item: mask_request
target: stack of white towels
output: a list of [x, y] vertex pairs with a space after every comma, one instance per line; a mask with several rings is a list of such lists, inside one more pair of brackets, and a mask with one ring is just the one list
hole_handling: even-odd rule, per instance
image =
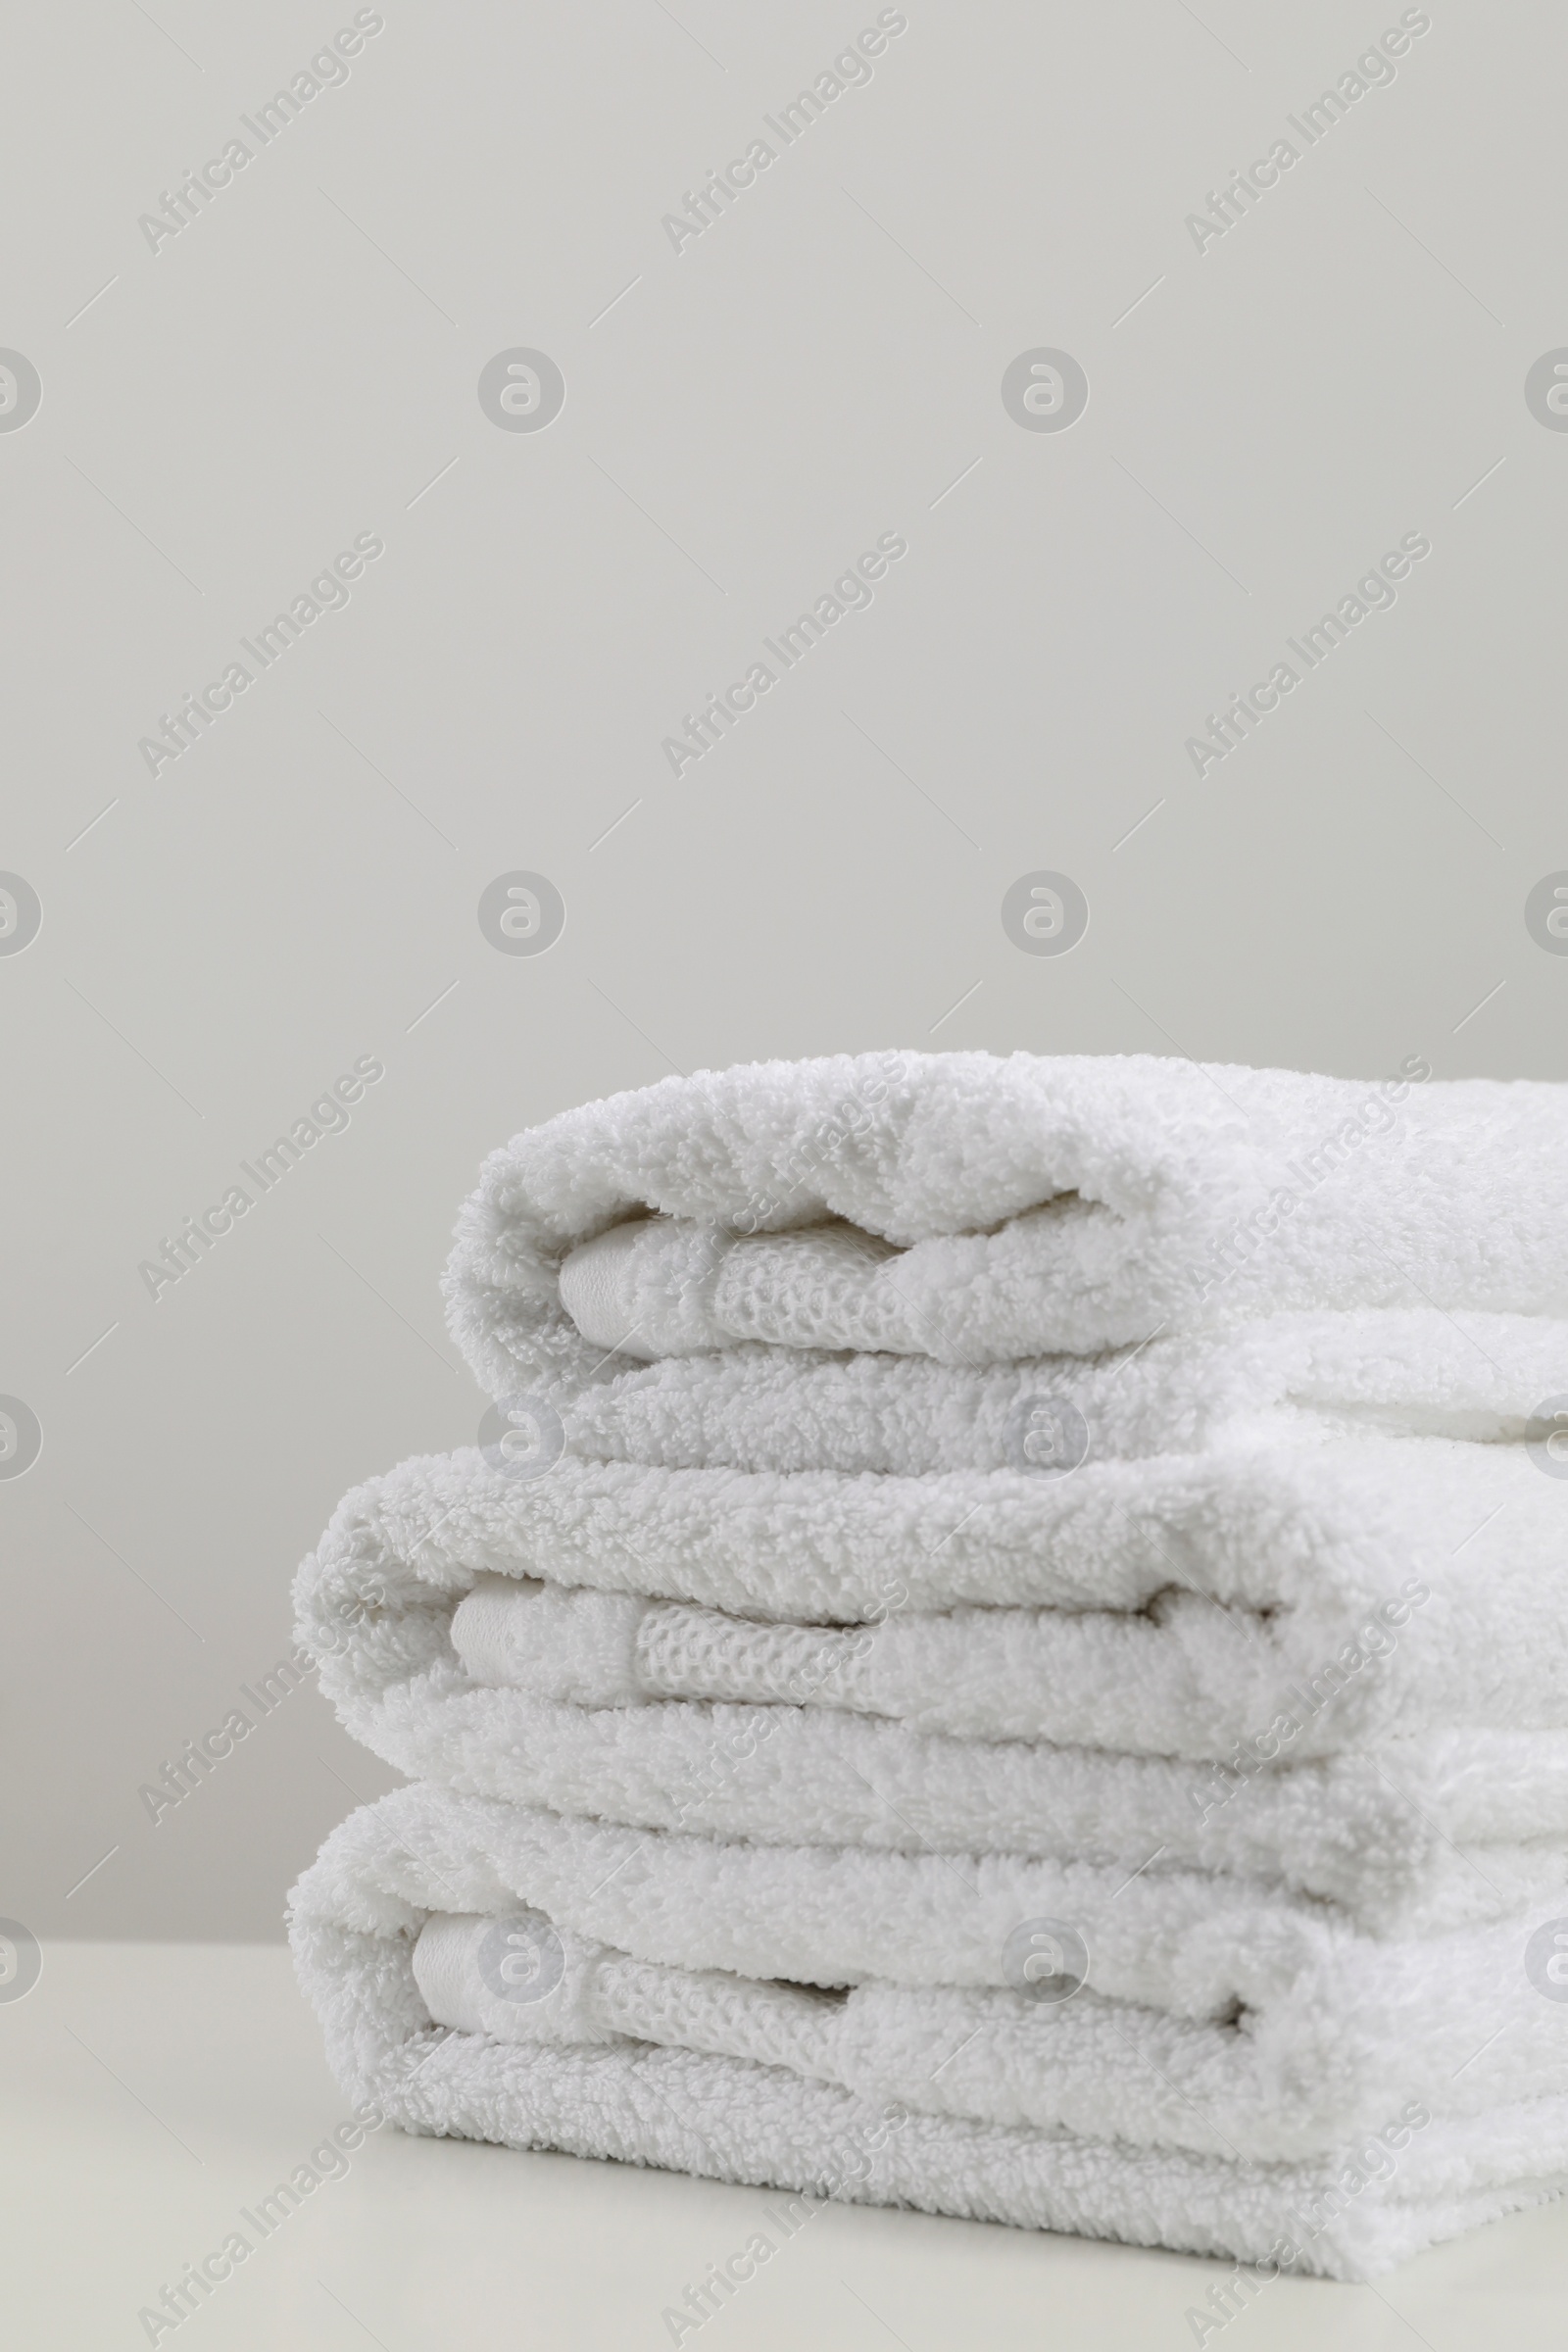
[[1229, 2256], [1252, 2286], [1283, 2269], [1355, 2278], [1568, 2186], [1568, 1088], [1434, 1079], [1418, 1058], [1378, 1084], [1138, 1057], [886, 1054], [704, 1072], [562, 1114], [494, 1153], [463, 1214], [446, 1283], [452, 1331], [493, 1403], [473, 1448], [414, 1459], [346, 1497], [296, 1586], [301, 1634], [349, 1731], [413, 1780], [337, 1830], [291, 1897], [295, 1959], [344, 2085], [407, 2129], [667, 2167], [743, 2182]]

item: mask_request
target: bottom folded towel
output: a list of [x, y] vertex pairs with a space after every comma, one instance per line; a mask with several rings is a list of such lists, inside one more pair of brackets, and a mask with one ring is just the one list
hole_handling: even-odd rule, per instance
[[[885, 2204], [1236, 2258], [1249, 2295], [1282, 2268], [1343, 2278], [1374, 2276], [1424, 2247], [1568, 2188], [1568, 2098], [1556, 2090], [1449, 2113], [1399, 2092], [1396, 2064], [1339, 2140], [1324, 2132], [1321, 2151], [1278, 2160], [1289, 2119], [1271, 2125], [1239, 2046], [1233, 2082], [1211, 2082], [1215, 2104], [1200, 2113], [1167, 2076], [1182, 2055], [1157, 2037], [1214, 2038], [1214, 2030], [1076, 1986], [1069, 1972], [1018, 1989], [864, 1984], [840, 1993], [663, 1964], [590, 1940], [510, 1896], [457, 1832], [508, 1811], [411, 1788], [351, 1818], [293, 1893], [291, 1926], [297, 1972], [326, 2030], [329, 2059], [345, 2088], [404, 2129], [651, 2165], [818, 2198]], [[1096, 2051], [1128, 2081], [1148, 2073], [1145, 2099], [1092, 2098]], [[447, 1832], [451, 1874], [409, 1834], [436, 1824]]]

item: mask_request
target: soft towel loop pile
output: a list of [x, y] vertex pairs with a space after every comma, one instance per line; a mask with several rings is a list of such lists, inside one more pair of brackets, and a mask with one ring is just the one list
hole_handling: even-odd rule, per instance
[[704, 1073], [564, 1114], [493, 1154], [462, 1218], [446, 1283], [451, 1329], [495, 1403], [476, 1447], [413, 1461], [349, 1494], [297, 1580], [299, 1626], [347, 1727], [416, 1782], [343, 1826], [294, 1894], [295, 1952], [343, 2078], [412, 2129], [466, 2133], [1359, 2277], [1568, 2180], [1568, 2011], [1548, 1965], [1568, 1942], [1568, 1497], [1552, 1434], [1568, 1411], [1568, 1089], [1434, 1080], [1417, 1059], [1373, 1085], [1153, 1060], [886, 1054]]

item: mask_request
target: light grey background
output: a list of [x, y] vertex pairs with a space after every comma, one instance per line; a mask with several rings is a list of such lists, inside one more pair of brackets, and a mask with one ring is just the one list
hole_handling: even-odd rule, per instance
[[[6, 265], [0, 338], [41, 372], [40, 412], [0, 443], [7, 734], [0, 860], [40, 894], [42, 932], [0, 968], [6, 1081], [6, 1306], [0, 1383], [41, 1418], [42, 1457], [0, 1491], [6, 1623], [0, 1723], [11, 1820], [0, 1910], [51, 1936], [275, 1937], [285, 1889], [336, 1818], [391, 1781], [302, 1690], [156, 1828], [136, 1790], [288, 1648], [290, 1574], [345, 1488], [409, 1453], [472, 1441], [482, 1403], [444, 1334], [436, 1284], [455, 1211], [487, 1149], [570, 1102], [709, 1063], [883, 1046], [1169, 1053], [1374, 1075], [1420, 1052], [1440, 1074], [1563, 1075], [1567, 965], [1525, 932], [1529, 889], [1568, 860], [1560, 729], [1568, 444], [1525, 408], [1526, 369], [1568, 336], [1562, 255], [1563, 19], [1547, 6], [1433, 0], [1430, 32], [1234, 229], [1199, 253], [1184, 220], [1401, 16], [1375, 1], [910, 5], [906, 32], [712, 226], [675, 252], [661, 221], [877, 17], [875, 6], [608, 0], [584, 10], [386, 3], [384, 30], [182, 233], [151, 252], [137, 221], [354, 17], [352, 7], [106, 0], [14, 20], [1, 109]], [[1433, 553], [1241, 749], [1198, 778], [1185, 740], [1409, 531]], [[386, 1065], [352, 1116], [155, 1304], [137, 1266], [363, 1054]], [[660, 743], [886, 531], [909, 553], [717, 748], [674, 778]], [[363, 531], [386, 553], [182, 758], [149, 776], [137, 743]], [[1088, 935], [1064, 957], [1019, 954], [1000, 920], [1006, 889], [1034, 869], [1066, 871], [1090, 902]], [[1039, 345], [1068, 350], [1089, 374], [1088, 412], [1065, 433], [1024, 432], [1002, 406], [1004, 368]], [[475, 919], [485, 885], [518, 867], [549, 875], [568, 912], [548, 955], [498, 955]], [[545, 432], [498, 431], [476, 398], [485, 362], [519, 344], [556, 359], [567, 400]]]

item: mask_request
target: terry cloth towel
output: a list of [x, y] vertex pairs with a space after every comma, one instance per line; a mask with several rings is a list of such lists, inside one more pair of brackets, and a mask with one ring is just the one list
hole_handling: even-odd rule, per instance
[[649, 1830], [687, 1830], [773, 1845], [1095, 1860], [1128, 1873], [1154, 1865], [1247, 1876], [1334, 1901], [1372, 1932], [1406, 1933], [1568, 1897], [1568, 1732], [1440, 1730], [1311, 1762], [1257, 1761], [1250, 1770], [1032, 1741], [956, 1738], [837, 1709], [672, 1699], [613, 1707], [554, 1700], [514, 1689], [475, 1686], [457, 1661], [389, 1690], [371, 1706], [339, 1703], [347, 1729], [402, 1770], [460, 1789]]
[[[1347, 2278], [1366, 2277], [1477, 2223], [1559, 2193], [1568, 2178], [1568, 2008], [1535, 1990], [1525, 1961], [1542, 1929], [1528, 1920], [1425, 1946], [1382, 1947], [1264, 1906], [1193, 1918], [1215, 1982], [1285, 1994], [1278, 2009], [1196, 2030], [1119, 1990], [1060, 1995], [1061, 1978], [1008, 1984], [1014, 1926], [984, 1953], [982, 1990], [911, 1989], [902, 1921], [872, 1891], [857, 1925], [822, 1907], [779, 1903], [806, 1963], [795, 1984], [746, 1980], [731, 1945], [760, 1932], [732, 1908], [744, 1878], [770, 1860], [750, 1848], [693, 1853], [708, 1841], [660, 1838], [629, 1898], [615, 1833], [415, 1786], [350, 1817], [291, 1896], [295, 1962], [343, 2087], [408, 2129], [681, 2169], [781, 2189], [1157, 2244]], [[1150, 1913], [1139, 1897], [1119, 1924], [1105, 1895], [1101, 1912], [1111, 1977], [1148, 1969]], [[883, 1938], [900, 1974], [845, 1969], [844, 1935]], [[915, 1905], [925, 1938], [942, 1935], [950, 1900], [932, 1886]], [[1439, 2078], [1482, 2017], [1494, 2037], [1439, 2089]], [[1312, 2020], [1326, 2072], [1289, 2039]], [[774, 1898], [808, 1891], [772, 1871]], [[632, 1932], [616, 1944], [602, 1936], [612, 1915]], [[805, 1987], [854, 1985], [837, 2001]], [[1320, 2145], [1279, 2153], [1282, 2136]]]
[[497, 1396], [538, 1386], [559, 1398], [602, 1375], [606, 1350], [661, 1358], [749, 1347], [865, 1350], [981, 1364], [1061, 1351], [1084, 1353], [1288, 1309], [1428, 1306], [1535, 1315], [1568, 1315], [1568, 1088], [1536, 1082], [1434, 1081], [1417, 1055], [1389, 1080], [1365, 1083], [1151, 1057], [891, 1054], [751, 1065], [670, 1080], [560, 1114], [492, 1154], [462, 1217], [446, 1280], [451, 1327], [482, 1385]]
[[836, 1355], [757, 1346], [632, 1368], [625, 1355], [605, 1354], [596, 1381], [577, 1393], [516, 1392], [496, 1424], [506, 1465], [521, 1476], [542, 1475], [558, 1452], [662, 1467], [910, 1476], [1010, 1470], [1046, 1478], [1067, 1476], [1082, 1461], [1201, 1451], [1242, 1433], [1311, 1443], [1337, 1431], [1448, 1436], [1479, 1442], [1548, 1444], [1568, 1368], [1568, 1319], [1442, 1313], [1424, 1309], [1282, 1315], [1211, 1338], [1160, 1338], [1091, 1359], [1057, 1355], [981, 1368], [869, 1353]]
[[1554, 1087], [1434, 1084], [1418, 1059], [1379, 1086], [1155, 1061], [891, 1055], [709, 1073], [566, 1114], [495, 1153], [463, 1216], [446, 1282], [451, 1328], [493, 1401], [471, 1449], [411, 1461], [347, 1497], [296, 1584], [301, 1633], [348, 1728], [416, 1781], [343, 1826], [295, 1893], [295, 1951], [344, 2078], [407, 2125], [1355, 2276], [1562, 2186], [1568, 2174], [1568, 1092]]
[[[1211, 1352], [1174, 1451], [1088, 1449], [1077, 1465], [1004, 1456], [993, 1436], [970, 1469], [954, 1442], [950, 1469], [888, 1446], [844, 1468], [745, 1470], [681, 1459], [685, 1445], [639, 1429], [645, 1459], [597, 1456], [593, 1430], [564, 1429], [579, 1449], [510, 1461], [503, 1442], [412, 1461], [347, 1495], [298, 1582], [303, 1612], [319, 1582], [361, 1574], [367, 1607], [388, 1587], [399, 1614], [485, 1570], [682, 1601], [775, 1621], [858, 1625], [892, 1610], [936, 1611], [960, 1604], [1151, 1612], [1154, 1599], [1190, 1589], [1291, 1629], [1318, 1605], [1332, 1621], [1278, 1657], [1282, 1681], [1315, 1664], [1330, 1629], [1395, 1593], [1410, 1574], [1518, 1583], [1526, 1614], [1547, 1599], [1567, 1548], [1568, 1482], [1527, 1400], [1568, 1374], [1568, 1326], [1500, 1318], [1363, 1317], [1358, 1357], [1326, 1373], [1322, 1398], [1282, 1419], [1258, 1375], [1250, 1396], [1233, 1377], [1235, 1347]], [[1117, 1428], [1158, 1428], [1162, 1394], [1177, 1397], [1158, 1342], [1121, 1364]], [[1324, 1360], [1336, 1319], [1319, 1316], [1236, 1343], [1245, 1358]], [[428, 1663], [429, 1646], [395, 1646], [381, 1624], [370, 1666]], [[1397, 1421], [1447, 1429], [1451, 1442], [1397, 1440]], [[1516, 1636], [1509, 1645], [1509, 1687], [1540, 1646]], [[359, 1685], [358, 1644], [345, 1635], [342, 1687]], [[1486, 1658], [1463, 1658], [1476, 1692], [1488, 1685]], [[1095, 1393], [1096, 1431], [1112, 1426], [1112, 1406]], [[1137, 1637], [1154, 1669], [1153, 1624]], [[1350, 1395], [1356, 1361], [1374, 1370]], [[616, 1382], [594, 1406], [615, 1410]]]
[[[299, 1579], [300, 1630], [350, 1731], [405, 1771], [464, 1789], [623, 1822], [786, 1843], [997, 1852], [1237, 1871], [1335, 1900], [1369, 1928], [1392, 1934], [1547, 1900], [1568, 1880], [1568, 1591], [1562, 1580], [1565, 1495], [1526, 1445], [1354, 1436], [1269, 1444], [1263, 1416], [1210, 1457], [1092, 1464], [1055, 1480], [1001, 1470], [908, 1481], [838, 1474], [759, 1479], [773, 1505], [767, 1542], [797, 1590], [803, 1553], [821, 1553], [834, 1508], [884, 1540], [879, 1615], [840, 1640], [838, 1664], [801, 1616], [762, 1628], [644, 1605], [676, 1578], [701, 1601], [687, 1556], [645, 1512], [626, 1542], [633, 1593], [517, 1586], [508, 1622], [540, 1629], [522, 1666], [499, 1670], [456, 1636], [452, 1606], [501, 1605], [484, 1571], [560, 1573], [527, 1538], [541, 1503], [593, 1520], [564, 1462], [517, 1481], [478, 1453], [416, 1464], [348, 1498]], [[1008, 1506], [1023, 1514], [1030, 1577], [1058, 1606], [949, 1610], [976, 1596], [956, 1533], [976, 1547]], [[1498, 1414], [1512, 1322], [1491, 1318], [1488, 1353], [1472, 1352], [1442, 1318], [1450, 1407]], [[896, 1489], [910, 1486], [928, 1518], [935, 1490], [953, 1489], [946, 1529], [923, 1545], [945, 1581], [906, 1614]], [[1101, 1592], [1051, 1592], [1052, 1511]], [[690, 1510], [690, 1489], [716, 1491], [731, 1512], [744, 1482], [725, 1470], [665, 1474]], [[1124, 1369], [1129, 1396], [1159, 1393], [1167, 1372], [1154, 1346]], [[1206, 1519], [1203, 1550], [1165, 1500]], [[1147, 1582], [1129, 1595], [1126, 1570], [1141, 1557]]]

